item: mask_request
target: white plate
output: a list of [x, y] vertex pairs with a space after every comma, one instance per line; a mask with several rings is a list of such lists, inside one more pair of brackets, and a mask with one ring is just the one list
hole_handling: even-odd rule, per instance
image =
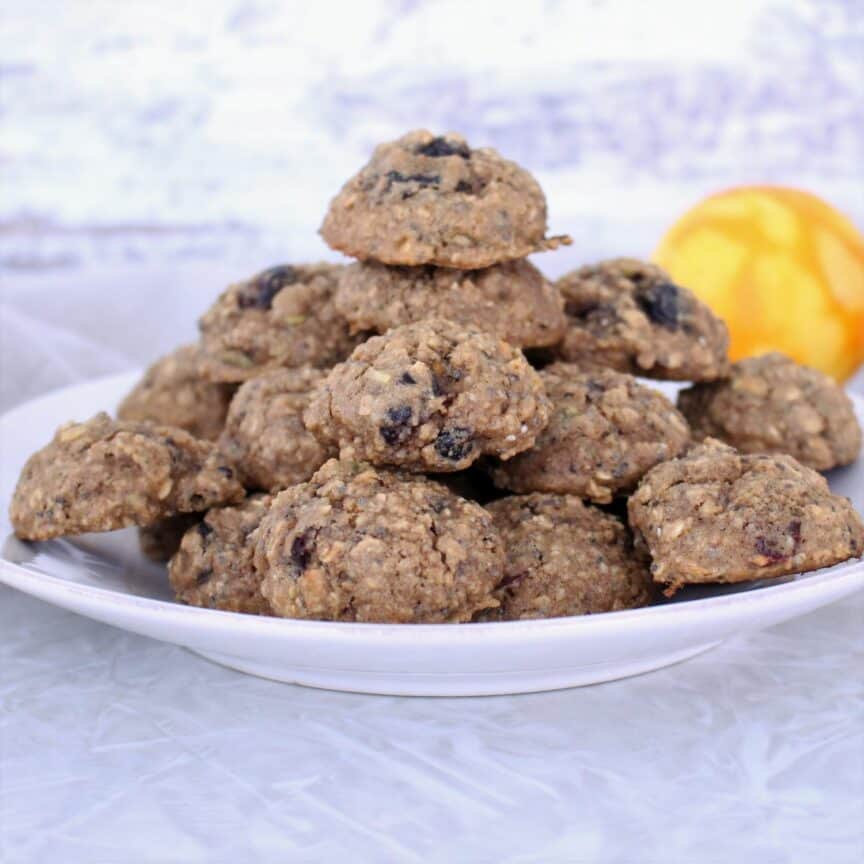
[[[17, 408], [0, 418], [0, 499], [5, 507], [0, 526], [0, 581], [56, 605], [127, 630], [186, 647], [218, 663], [267, 678], [333, 689], [386, 694], [456, 696], [540, 691], [601, 682], [649, 671], [692, 657], [737, 634], [762, 628], [797, 616], [864, 588], [864, 561], [859, 560], [771, 584], [681, 591], [673, 601], [645, 609], [549, 620], [464, 625], [386, 625], [319, 622], [259, 617], [182, 606], [172, 600], [163, 568], [145, 560], [139, 553], [134, 530], [35, 544], [22, 543], [12, 536], [5, 510], [18, 473], [28, 455], [49, 440], [56, 426], [70, 419], [83, 419], [103, 408], [112, 408], [137, 377], [134, 373], [67, 388]], [[859, 511], [864, 510], [864, 460], [829, 476], [833, 490], [852, 498]], [[854, 397], [859, 419], [864, 419], [864, 399]]]

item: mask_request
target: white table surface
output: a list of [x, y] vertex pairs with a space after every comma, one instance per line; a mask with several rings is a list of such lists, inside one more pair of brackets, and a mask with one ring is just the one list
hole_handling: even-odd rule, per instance
[[[649, 253], [669, 221], [703, 194], [737, 182], [793, 183], [820, 193], [864, 224], [861, 15], [856, 0], [720, 3], [543, 2], [501, 15], [502, 4], [368, 0], [340, 5], [293, 3], [32, 0], [6, 6], [0, 37], [3, 111], [0, 141], [0, 410], [55, 387], [135, 367], [194, 335], [194, 320], [227, 281], [280, 260], [310, 260], [327, 254], [314, 235], [327, 199], [377, 142], [416, 126], [459, 130], [532, 168], [548, 193], [552, 229], [572, 232], [575, 244], [540, 263], [552, 275], [596, 256]], [[245, 677], [180, 650], [84, 619], [0, 587], [0, 863], [143, 864], [170, 862], [548, 862], [622, 864], [786, 864], [856, 864], [864, 859], [864, 595], [728, 644], [676, 667], [608, 685], [531, 696], [450, 700], [386, 698], [322, 692]]]

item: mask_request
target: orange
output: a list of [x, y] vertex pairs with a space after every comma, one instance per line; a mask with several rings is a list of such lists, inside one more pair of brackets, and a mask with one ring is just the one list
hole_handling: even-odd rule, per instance
[[674, 224], [662, 240], [653, 257], [677, 282], [694, 290], [729, 326], [731, 338], [730, 354], [733, 360], [780, 349], [800, 362], [820, 369], [841, 381], [851, 376], [864, 360], [864, 238], [851, 221], [822, 199], [798, 189], [770, 186], [748, 186], [721, 192], [701, 201]]

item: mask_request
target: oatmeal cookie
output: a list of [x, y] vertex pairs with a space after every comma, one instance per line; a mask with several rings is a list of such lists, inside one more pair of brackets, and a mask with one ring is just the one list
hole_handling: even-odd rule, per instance
[[818, 370], [800, 365], [779, 352], [761, 356], [742, 360], [733, 364], [729, 380], [694, 385], [678, 394], [678, 406], [690, 422], [695, 436], [701, 439], [708, 436], [719, 439], [743, 452], [788, 453], [810, 468], [826, 470], [853, 462], [861, 450], [861, 431], [850, 399], [832, 379]]
[[180, 512], [203, 511], [215, 505], [236, 501], [244, 495], [241, 484], [211, 443], [198, 440], [181, 429], [112, 419], [103, 412], [84, 422], [62, 425], [50, 443], [31, 456], [21, 472], [9, 512], [16, 535], [25, 540], [43, 540], [60, 536], [107, 531], [135, 525], [147, 525]]
[[120, 404], [117, 413], [118, 419], [132, 421], [146, 421], [184, 429], [197, 438], [215, 440], [222, 430], [233, 390], [230, 385], [211, 382], [202, 376], [200, 352], [197, 346], [187, 345], [158, 360], [149, 367], [142, 378]]
[[346, 357], [362, 337], [350, 335], [347, 322], [335, 310], [332, 302], [342, 265], [323, 264], [280, 266], [269, 269], [244, 282], [231, 285], [199, 321], [202, 351], [202, 370], [211, 381], [242, 382], [272, 368], [308, 365], [326, 367]]
[[187, 530], [183, 537], [178, 550], [169, 563], [169, 579], [178, 600], [186, 604], [221, 610], [257, 614], [272, 614], [269, 605], [260, 591], [261, 580], [253, 566], [253, 546], [250, 536], [258, 527], [272, 500], [269, 495], [251, 495], [236, 506], [211, 509], [198, 524]]
[[604, 504], [632, 490], [645, 472], [658, 463], [682, 454], [689, 444], [690, 436], [686, 420], [663, 395], [638, 383], [632, 376], [607, 369], [583, 371], [575, 365], [556, 363], [539, 372], [552, 406], [548, 425], [539, 435], [533, 448], [504, 463], [489, 465], [496, 486], [519, 492], [541, 491], [575, 495]]
[[202, 513], [185, 513], [158, 521], [148, 526], [143, 526], [138, 529], [139, 546], [143, 555], [151, 560], [158, 562], [167, 562], [177, 551], [183, 536], [189, 528], [201, 521]]
[[357, 463], [329, 460], [310, 481], [279, 493], [256, 534], [255, 565], [263, 577], [262, 591], [277, 615], [300, 618], [397, 623], [467, 622], [480, 610], [497, 605], [491, 592], [501, 579], [503, 556], [500, 539], [488, 513], [478, 505], [459, 498], [437, 483], [421, 477], [380, 470]]
[[649, 471], [628, 503], [629, 520], [639, 546], [651, 552], [653, 580], [666, 585], [668, 595], [687, 583], [731, 583], [804, 572], [836, 564], [864, 553], [864, 523], [847, 499], [832, 494], [824, 477], [787, 455], [742, 454], [714, 439], [708, 439], [681, 458], [666, 462]]
[[389, 267], [375, 263], [358, 263], [346, 267], [334, 300], [335, 307], [351, 324], [354, 329], [382, 333], [393, 327], [440, 315], [460, 324], [473, 326], [491, 333], [515, 346], [547, 346], [555, 344], [563, 337], [566, 324], [560, 292], [528, 261], [519, 259], [479, 270], [458, 270], [435, 267]]
[[633, 608], [648, 604], [652, 598], [653, 588], [646, 556], [635, 553], [630, 531], [620, 520], [572, 496], [534, 493], [529, 495], [508, 497], [487, 505], [505, 545], [504, 575], [495, 593], [501, 607], [479, 616], [486, 620], [510, 620], [578, 615]]
[[569, 237], [546, 238], [546, 201], [540, 186], [528, 172], [490, 148], [472, 149], [462, 137], [453, 133], [437, 137], [423, 130], [411, 132], [393, 142], [378, 145], [369, 163], [345, 184], [331, 204], [319, 233], [331, 247], [361, 260], [374, 260], [387, 264], [413, 266], [426, 264], [475, 270], [571, 242]]
[[558, 352], [561, 359], [583, 365], [602, 366], [647, 377], [676, 380], [711, 380], [722, 377], [728, 372], [728, 332], [725, 324], [687, 289], [677, 285], [656, 265], [623, 257], [580, 268], [562, 277], [556, 284], [564, 297], [569, 326]]
[[313, 396], [304, 416], [307, 427], [324, 442], [340, 445], [342, 458], [366, 460], [374, 464], [400, 466], [413, 471], [450, 472], [466, 468], [483, 454], [494, 454], [506, 459], [531, 446], [547, 420], [548, 402], [540, 379], [518, 350], [491, 335], [441, 319], [432, 319], [396, 328], [357, 347], [348, 360], [334, 368]]
[[309, 402], [312, 388], [322, 380], [325, 373], [309, 366], [293, 369], [277, 369], [242, 384], [232, 402], [223, 433], [219, 441], [220, 449], [235, 467], [247, 488], [276, 491], [308, 479], [326, 459], [335, 454], [332, 449], [322, 446], [303, 424], [302, 414]]

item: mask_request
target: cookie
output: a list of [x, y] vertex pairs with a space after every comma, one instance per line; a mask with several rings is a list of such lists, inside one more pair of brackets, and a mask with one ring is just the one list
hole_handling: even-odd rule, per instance
[[579, 615], [634, 608], [648, 604], [652, 600], [653, 588], [647, 558], [635, 552], [630, 531], [620, 520], [570, 495], [534, 494], [508, 497], [487, 505], [505, 545], [504, 577], [494, 593], [501, 606], [488, 613], [481, 613], [481, 620], [511, 620]]
[[184, 429], [197, 438], [215, 440], [222, 430], [233, 391], [232, 386], [209, 381], [202, 376], [200, 353], [197, 346], [187, 345], [158, 360], [148, 368], [142, 378], [120, 404], [117, 413], [118, 419], [132, 421], [146, 421]]
[[181, 429], [112, 419], [102, 412], [84, 423], [69, 423], [60, 428], [50, 443], [30, 457], [24, 466], [11, 502], [10, 516], [16, 535], [24, 540], [43, 540], [55, 537], [147, 525], [180, 512], [204, 511], [212, 506], [237, 501], [245, 494], [232, 469], [227, 465], [211, 443], [198, 440]]
[[307, 427], [324, 442], [339, 446], [343, 458], [365, 460], [377, 465], [399, 466], [412, 471], [449, 472], [465, 469], [483, 454], [493, 454], [505, 459], [531, 446], [548, 419], [548, 402], [540, 379], [518, 350], [491, 335], [441, 319], [432, 319], [396, 328], [357, 347], [348, 360], [334, 368], [313, 396], [304, 416]]
[[651, 552], [653, 580], [666, 585], [668, 595], [684, 585], [699, 583], [733, 583], [815, 570], [864, 554], [864, 524], [847, 499], [832, 494], [824, 477], [787, 455], [743, 454], [713, 439], [708, 439], [681, 458], [666, 462], [648, 471], [628, 504], [629, 520], [639, 546]]
[[504, 463], [489, 465], [496, 486], [519, 492], [537, 491], [570, 494], [604, 503], [631, 491], [645, 472], [658, 463], [682, 454], [689, 444], [690, 436], [686, 420], [663, 395], [638, 383], [632, 376], [607, 369], [583, 371], [575, 365], [556, 363], [541, 371], [540, 376], [552, 405], [548, 424], [538, 437], [533, 448]]
[[496, 606], [491, 592], [501, 579], [503, 559], [502, 544], [489, 514], [479, 505], [460, 499], [438, 483], [419, 477], [381, 470], [355, 463], [330, 460], [307, 482], [279, 493], [256, 534], [255, 565], [263, 577], [261, 590], [277, 615], [297, 618], [394, 623], [428, 623], [469, 621], [481, 609]]
[[325, 368], [347, 356], [362, 337], [351, 335], [346, 321], [335, 310], [332, 301], [342, 266], [329, 264], [272, 267], [246, 281], [231, 285], [199, 320], [202, 354], [202, 369], [209, 380], [221, 382], [242, 382], [273, 368], [309, 365]]
[[602, 366], [646, 377], [675, 380], [714, 380], [728, 373], [727, 351], [729, 340], [726, 325], [687, 289], [675, 284], [665, 272], [655, 265], [638, 260], [621, 258], [583, 267], [562, 277], [556, 284], [564, 297], [569, 326], [558, 351], [560, 359], [585, 365]]
[[166, 518], [147, 526], [139, 527], [138, 532], [139, 546], [143, 555], [151, 560], [158, 562], [167, 562], [177, 551], [183, 536], [189, 528], [201, 521], [202, 513], [188, 513]]
[[179, 601], [191, 605], [214, 609], [255, 614], [272, 614], [269, 605], [260, 591], [261, 580], [253, 566], [253, 546], [250, 536], [258, 527], [272, 500], [269, 495], [252, 495], [236, 506], [209, 509], [201, 522], [187, 530], [183, 537], [178, 550], [169, 563], [169, 579]]
[[560, 292], [528, 261], [520, 260], [496, 265], [480, 270], [458, 270], [434, 267], [387, 267], [373, 262], [350, 265], [343, 273], [334, 301], [335, 307], [350, 323], [354, 329], [382, 333], [393, 327], [432, 317], [445, 317], [459, 324], [473, 326], [491, 333], [515, 346], [547, 346], [555, 344], [563, 337], [566, 324]]
[[302, 414], [309, 402], [312, 388], [324, 378], [324, 372], [310, 367], [301, 367], [294, 369], [277, 369], [242, 384], [231, 404], [224, 431], [219, 441], [220, 449], [236, 468], [246, 488], [276, 491], [308, 479], [334, 452], [322, 445], [303, 425]]
[[377, 146], [369, 163], [345, 184], [331, 204], [319, 233], [331, 247], [353, 257], [394, 265], [433, 265], [466, 269], [478, 269], [571, 242], [569, 237], [546, 238], [546, 200], [540, 186], [528, 172], [490, 148], [472, 149], [462, 137], [453, 133], [438, 137], [424, 130], [409, 133], [395, 141]]
[[728, 380], [697, 384], [680, 392], [677, 405], [689, 421], [697, 438], [712, 437], [723, 441], [743, 452], [787, 453], [805, 465], [820, 471], [854, 462], [861, 449], [862, 433], [850, 399], [832, 379], [818, 370], [797, 364], [778, 352], [746, 359], [734, 363]]

